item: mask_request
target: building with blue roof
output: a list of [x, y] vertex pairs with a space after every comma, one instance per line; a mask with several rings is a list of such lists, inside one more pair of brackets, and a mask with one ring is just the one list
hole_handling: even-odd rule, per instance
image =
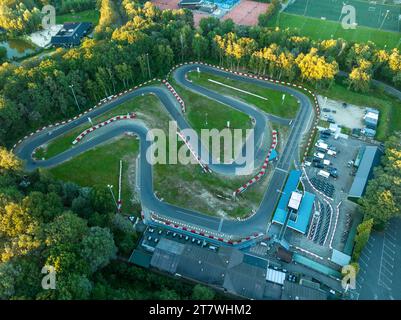
[[89, 22], [73, 22], [71, 23], [65, 23], [60, 31], [56, 35], [51, 38], [51, 45], [58, 47], [71, 47], [80, 45], [82, 38], [87, 35], [93, 24]]
[[315, 198], [314, 194], [307, 192], [303, 194], [296, 192], [299, 181], [301, 175], [300, 171], [292, 170], [288, 178], [278, 205], [273, 217], [273, 223], [277, 223], [283, 225], [287, 224], [287, 227], [303, 234], [307, 232], [313, 208]]

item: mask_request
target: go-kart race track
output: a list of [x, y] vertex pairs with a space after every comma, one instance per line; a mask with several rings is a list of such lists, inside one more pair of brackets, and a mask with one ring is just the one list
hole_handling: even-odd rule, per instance
[[[315, 111], [312, 101], [301, 90], [270, 81], [248, 77], [201, 64], [184, 64], [173, 71], [174, 80], [185, 88], [219, 102], [247, 114], [254, 119], [254, 128], [255, 168], [259, 168], [267, 154], [266, 146], [270, 144], [268, 134], [268, 120], [290, 126], [290, 133], [281, 155], [273, 168], [274, 172], [258, 209], [254, 215], [243, 221], [231, 220], [210, 216], [163, 202], [155, 197], [153, 187], [153, 167], [147, 160], [145, 155], [152, 142], [146, 139], [148, 128], [139, 120], [125, 120], [114, 123], [113, 128], [88, 140], [84, 140], [66, 151], [47, 160], [39, 161], [31, 159], [35, 149], [64, 134], [88, 121], [87, 117], [93, 118], [102, 114], [133, 98], [146, 94], [153, 94], [157, 96], [180, 130], [191, 128], [184, 116], [175, 98], [166, 89], [159, 86], [148, 86], [139, 88], [117, 97], [70, 122], [32, 135], [23, 141], [14, 149], [14, 153], [25, 162], [26, 170], [31, 171], [40, 168], [50, 168], [68, 160], [92, 148], [126, 132], [132, 132], [138, 135], [140, 142], [139, 169], [137, 180], [137, 187], [146, 221], [150, 221], [153, 213], [169, 221], [178, 222], [184, 225], [201, 230], [206, 234], [217, 234], [228, 239], [242, 239], [257, 234], [265, 234], [288, 173], [294, 163], [299, 163], [300, 145], [301, 139], [308, 133], [313, 121]], [[267, 114], [247, 104], [197, 85], [187, 80], [186, 74], [191, 71], [196, 71], [198, 67], [200, 71], [224, 77], [257, 85], [292, 95], [299, 101], [300, 108], [295, 119], [284, 119]], [[212, 164], [210, 159], [202, 159], [213, 172], [226, 175], [235, 175], [236, 169], [244, 167], [234, 162], [230, 164]], [[203, 146], [200, 140], [198, 154], [203, 155], [200, 151]]]

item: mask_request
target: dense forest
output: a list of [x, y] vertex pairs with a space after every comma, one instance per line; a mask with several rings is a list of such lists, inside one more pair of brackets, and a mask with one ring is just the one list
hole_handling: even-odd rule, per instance
[[[52, 55], [30, 60], [19, 65], [5, 62], [0, 67], [0, 145], [9, 148], [22, 137], [38, 128], [79, 114], [69, 87], [72, 83], [80, 106], [90, 108], [101, 99], [148, 79], [147, 64], [149, 60], [151, 77], [163, 77], [175, 63], [194, 60], [208, 61], [235, 69], [242, 69], [276, 78], [308, 83], [311, 87], [324, 88], [332, 85], [340, 69], [351, 73], [347, 83], [350, 90], [366, 92], [370, 89], [372, 78], [378, 78], [401, 88], [401, 55], [397, 49], [378, 50], [373, 43], [359, 44], [334, 39], [317, 42], [290, 30], [270, 29], [261, 26], [249, 27], [237, 26], [230, 20], [223, 21], [213, 18], [202, 19], [197, 30], [194, 26], [192, 12], [185, 10], [161, 11], [149, 3], [144, 4], [131, 0], [124, 0], [119, 4], [110, 0], [102, 0], [97, 2], [101, 15], [94, 39], [86, 39], [79, 48], [59, 49]], [[23, 173], [20, 164], [6, 148], [0, 148], [0, 288], [0, 298], [62, 299], [95, 298], [164, 298], [213, 297], [213, 292], [201, 286], [192, 287], [126, 264], [124, 260], [132, 249], [137, 239], [129, 222], [121, 216], [113, 214], [112, 201], [103, 187], [82, 188], [71, 183], [56, 181], [45, 172]], [[35, 8], [47, 1], [10, 1], [0, 1], [0, 27], [7, 23], [14, 25], [5, 29], [19, 31], [35, 27], [36, 19], [24, 19], [24, 12], [36, 13]], [[399, 170], [399, 160], [395, 161], [389, 144], [382, 172], [393, 178], [394, 188], [388, 186], [386, 178], [371, 184], [367, 192], [374, 198], [374, 193], [381, 192], [389, 200], [385, 205], [395, 213], [393, 203], [400, 203], [399, 178], [393, 171]], [[47, 263], [55, 264], [59, 277], [59, 291], [43, 291], [40, 286], [41, 267]], [[372, 203], [367, 200], [362, 206], [371, 212]], [[81, 1], [82, 5], [93, 5], [93, 1]], [[65, 5], [78, 1], [59, 1]], [[376, 180], [381, 175], [381, 171], [377, 171]]]
[[[22, 172], [20, 162], [4, 148], [0, 149], [0, 299], [159, 299], [214, 298], [214, 291], [199, 285], [195, 287], [136, 267], [126, 262], [137, 241], [137, 237], [132, 224], [127, 218], [115, 213], [114, 203], [106, 187], [83, 188], [69, 182], [56, 181], [46, 173], [37, 171], [29, 174]], [[44, 290], [41, 285], [44, 275], [41, 271], [44, 265], [53, 265], [56, 272], [56, 290]]]

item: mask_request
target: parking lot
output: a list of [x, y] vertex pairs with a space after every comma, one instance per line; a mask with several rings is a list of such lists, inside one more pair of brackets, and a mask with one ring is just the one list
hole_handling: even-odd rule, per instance
[[[359, 221], [360, 217], [356, 210], [357, 205], [347, 199], [348, 193], [353, 182], [356, 170], [350, 161], [355, 159], [359, 151], [367, 143], [350, 137], [348, 139], [342, 138], [336, 139], [331, 135], [323, 139], [317, 138], [319, 146], [327, 147], [321, 144], [326, 144], [329, 149], [335, 150], [335, 154], [330, 155], [325, 151], [320, 148], [315, 147], [312, 153], [314, 156], [309, 157], [306, 162], [305, 170], [308, 176], [310, 183], [304, 180], [306, 191], [313, 192], [318, 195], [315, 201], [315, 209], [319, 214], [312, 217], [310, 224], [309, 231], [306, 237], [298, 235], [292, 237], [291, 241], [300, 247], [324, 257], [330, 254], [327, 247], [330, 245], [338, 250], [343, 250], [348, 239], [349, 231], [356, 221]], [[324, 159], [318, 159], [317, 153], [321, 153]], [[324, 176], [318, 173], [322, 170], [328, 173]], [[337, 218], [337, 206], [341, 203], [338, 209], [338, 221]], [[318, 248], [323, 245], [326, 248]]]
[[[321, 161], [320, 167], [317, 167], [317, 162], [313, 163], [313, 158], [311, 159], [312, 165], [306, 169], [311, 182], [316, 181], [316, 186], [322, 185], [322, 188], [316, 188], [320, 191], [328, 191], [324, 192], [328, 197], [333, 199], [337, 202], [343, 199], [348, 194], [354, 178], [355, 168], [351, 165], [349, 165], [349, 161], [354, 160], [359, 152], [360, 148], [366, 145], [365, 142], [352, 138], [345, 139], [343, 138], [335, 139], [331, 136], [324, 140], [324, 143], [328, 145], [335, 150], [336, 154], [334, 155], [329, 155], [325, 153], [324, 159], [329, 161], [330, 165], [326, 165]], [[331, 168], [336, 169], [338, 177], [331, 176], [326, 178], [317, 174], [322, 170], [329, 172]], [[315, 148], [314, 153], [322, 153]]]
[[401, 280], [399, 273], [401, 262], [401, 218], [392, 220], [384, 232], [373, 232], [371, 235], [367, 244], [362, 252], [359, 262], [360, 268], [356, 281], [356, 290], [359, 295], [360, 300], [368, 299], [385, 300], [401, 299]]
[[343, 105], [343, 102], [330, 99], [320, 96], [318, 96], [319, 105], [322, 106], [321, 119], [326, 120], [330, 117], [339, 125], [349, 128], [364, 128], [363, 120], [364, 112], [364, 108], [359, 106], [349, 104]]

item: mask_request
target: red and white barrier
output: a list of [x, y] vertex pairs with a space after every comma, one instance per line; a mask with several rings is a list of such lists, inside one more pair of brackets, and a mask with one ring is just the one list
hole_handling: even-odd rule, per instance
[[69, 123], [90, 112], [94, 109], [107, 103], [115, 98], [124, 94], [130, 93], [143, 85], [145, 85], [151, 83], [152, 81], [157, 82], [162, 82], [162, 80], [160, 79], [155, 78], [153, 79], [138, 85], [132, 88], [125, 90], [117, 95], [113, 95], [107, 98], [101, 100], [94, 106], [85, 111], [78, 116], [74, 117], [74, 118], [62, 121], [57, 123], [53, 125], [46, 126], [42, 128], [38, 129], [33, 133], [31, 133], [28, 137], [28, 135], [21, 139], [12, 147], [11, 152], [13, 152], [17, 146], [23, 142], [26, 139], [31, 136], [35, 133], [38, 133], [48, 128], [55, 127], [59, 125], [63, 125], [67, 123]]
[[[247, 241], [253, 240], [263, 236], [263, 233], [255, 233], [249, 236], [243, 238], [235, 239], [235, 240], [230, 237], [228, 239], [224, 234], [220, 234], [202, 229], [198, 227], [188, 226], [190, 225], [184, 225], [180, 222], [176, 221], [172, 221], [160, 216], [152, 211], [151, 218], [154, 222], [168, 226], [175, 229], [184, 231], [192, 233], [230, 245], [237, 245]], [[143, 211], [141, 214], [143, 218], [144, 216]]]
[[167, 80], [166, 80], [161, 81], [165, 84], [168, 89], [174, 96], [180, 105], [181, 107], [182, 112], [185, 113], [186, 111], [186, 109], [185, 104], [183, 100], [178, 94], [176, 91]]
[[136, 118], [136, 114], [134, 113], [133, 113], [126, 115], [116, 116], [98, 124], [88, 129], [84, 130], [81, 134], [76, 137], [72, 143], [74, 145], [82, 140], [85, 136], [94, 131], [111, 123], [116, 121], [123, 120], [133, 119]]
[[257, 182], [265, 175], [269, 160], [272, 150], [276, 148], [278, 139], [277, 141], [278, 134], [276, 130], [272, 130], [272, 143], [268, 153], [265, 159], [261, 169], [259, 173], [253, 178], [239, 188], [234, 191], [234, 196], [235, 196], [243, 192], [253, 184]]
[[[306, 91], [308, 93], [313, 97], [315, 109], [318, 116], [320, 115], [320, 107], [318, 102], [317, 97], [310, 89], [306, 88], [299, 84], [293, 83], [277, 80], [271, 78], [259, 76], [251, 74], [244, 72], [239, 72], [228, 69], [223, 67], [202, 62], [195, 62], [198, 64], [215, 68], [223, 71], [242, 76], [255, 79], [262, 80], [278, 84], [289, 86]], [[166, 79], [169, 77], [174, 70], [184, 65], [193, 64], [194, 62], [184, 63], [178, 64], [170, 69], [166, 76]], [[310, 146], [308, 143], [304, 157], [306, 157]], [[317, 127], [317, 120], [313, 127], [312, 134], [313, 136], [313, 131]], [[167, 83], [167, 79], [162, 81]]]
[[177, 134], [186, 145], [195, 159], [202, 168], [205, 173], [210, 173], [212, 172], [208, 165], [204, 163], [203, 162], [200, 157], [192, 147], [190, 144], [188, 139], [178, 130], [177, 129]]

